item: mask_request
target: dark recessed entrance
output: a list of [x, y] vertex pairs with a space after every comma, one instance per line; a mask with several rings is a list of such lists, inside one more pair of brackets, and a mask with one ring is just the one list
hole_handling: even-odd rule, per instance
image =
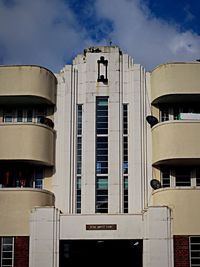
[[123, 266], [142, 267], [142, 258], [143, 244], [142, 240], [60, 240], [60, 267], [66, 267], [77, 266], [81, 263], [82, 266], [107, 266], [107, 264], [113, 264], [109, 266], [119, 266], [120, 264]]

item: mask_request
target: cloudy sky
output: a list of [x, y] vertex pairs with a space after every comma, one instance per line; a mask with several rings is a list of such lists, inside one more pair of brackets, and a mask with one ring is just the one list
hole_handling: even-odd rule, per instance
[[89, 46], [98, 45], [109, 45], [111, 41], [113, 45], [119, 45], [123, 51], [129, 54], [134, 58], [135, 62], [144, 65], [148, 71], [160, 63], [172, 61], [182, 61], [195, 60], [200, 58], [200, 0], [0, 0], [0, 64], [36, 64], [44, 66], [57, 73], [65, 64], [69, 64], [77, 53], [82, 53], [83, 49]]

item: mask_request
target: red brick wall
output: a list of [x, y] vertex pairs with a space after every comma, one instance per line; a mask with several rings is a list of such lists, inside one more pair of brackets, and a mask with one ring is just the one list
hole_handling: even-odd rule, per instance
[[174, 267], [190, 267], [189, 256], [189, 236], [174, 236]]
[[28, 267], [29, 265], [29, 237], [15, 237], [14, 246], [14, 267]]

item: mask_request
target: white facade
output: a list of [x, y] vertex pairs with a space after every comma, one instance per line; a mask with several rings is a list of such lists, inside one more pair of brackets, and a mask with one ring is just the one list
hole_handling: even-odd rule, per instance
[[[122, 168], [123, 164], [123, 104], [128, 104], [128, 141], [129, 169], [128, 173], [129, 185], [128, 189], [129, 193], [129, 213], [137, 213], [142, 211], [147, 205], [148, 197], [147, 188], [149, 188], [148, 181], [151, 177], [147, 163], [147, 141], [149, 128], [145, 120], [147, 114], [150, 108], [146, 83], [146, 73], [142, 66], [133, 63], [132, 58], [125, 54], [122, 54], [118, 47], [99, 47], [102, 52], [95, 53], [88, 49], [85, 55], [78, 55], [74, 61], [72, 66], [65, 66], [58, 76], [57, 110], [55, 117], [55, 125], [57, 132], [57, 144], [55, 184], [55, 193], [59, 192], [59, 198], [57, 201], [56, 206], [64, 212], [71, 214], [75, 213], [75, 189], [76, 163], [76, 151], [77, 105], [81, 104], [83, 108], [82, 121], [82, 183], [81, 187], [82, 197], [82, 214], [95, 214], [95, 184], [96, 166], [95, 155], [96, 151], [95, 144], [95, 131], [96, 97], [101, 96], [108, 96], [108, 131], [109, 147], [108, 151], [109, 189], [109, 214], [118, 214], [122, 213], [123, 199], [123, 181], [122, 183], [123, 172]], [[98, 74], [98, 66], [97, 62], [102, 55], [108, 62], [108, 83], [97, 82]]]
[[[55, 172], [52, 186], [56, 201], [56, 208], [36, 208], [32, 213], [31, 218], [30, 267], [50, 266], [59, 267], [59, 240], [116, 240], [143, 240], [143, 267], [173, 267], [172, 256], [172, 241], [170, 211], [167, 207], [151, 207], [151, 191], [150, 182], [152, 178], [151, 155], [151, 130], [146, 121], [146, 116], [151, 113], [149, 73], [145, 72], [142, 66], [134, 63], [132, 58], [122, 53], [118, 47], [97, 47], [86, 49], [82, 55], [78, 55], [74, 60], [72, 65], [65, 66], [57, 76], [58, 81], [56, 110], [55, 114], [56, 146], [56, 157]], [[105, 97], [108, 117], [108, 128], [107, 134], [97, 134], [97, 97]], [[103, 213], [98, 212], [97, 205], [98, 178], [108, 181], [107, 210]], [[103, 170], [102, 164], [98, 165], [97, 150], [97, 137], [106, 137], [101, 140], [107, 140], [108, 166]], [[128, 213], [124, 208], [124, 177], [128, 178]], [[128, 169], [124, 175], [124, 159], [125, 147], [124, 140], [128, 140]], [[124, 134], [124, 117], [123, 108], [126, 104], [128, 119], [128, 133]], [[82, 133], [78, 135], [78, 105], [81, 105], [81, 117]], [[108, 230], [104, 229], [98, 230], [87, 229], [88, 225], [93, 227], [114, 225], [115, 229]], [[80, 195], [77, 199], [77, 177], [81, 178]], [[81, 142], [81, 156], [77, 158], [77, 142]], [[77, 161], [81, 159], [81, 171], [77, 175]], [[77, 215], [77, 201], [80, 201], [81, 209]]]

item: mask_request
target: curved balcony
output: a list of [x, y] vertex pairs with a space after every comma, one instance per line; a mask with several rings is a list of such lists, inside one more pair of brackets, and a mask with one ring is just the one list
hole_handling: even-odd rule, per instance
[[49, 127], [41, 124], [27, 123], [11, 123], [13, 124], [6, 123], [2, 123], [0, 126], [0, 160], [8, 160], [27, 161], [32, 162], [36, 164], [40, 164], [50, 166], [54, 166], [54, 138], [55, 132]]
[[199, 212], [196, 211], [199, 210], [200, 196], [200, 189], [194, 188], [183, 188], [179, 189], [173, 188], [167, 188], [163, 189], [158, 189], [153, 192], [153, 206], [167, 206], [172, 209], [173, 227], [173, 231], [174, 235], [195, 235], [200, 232], [200, 223], [199, 225], [200, 216]]
[[18, 65], [12, 66], [0, 66], [0, 103], [3, 104], [23, 103], [30, 104], [55, 104], [56, 86], [57, 82], [56, 78], [52, 72], [42, 67], [38, 66], [29, 65], [29, 66], [22, 65], [22, 66]]
[[152, 128], [152, 137], [153, 141], [152, 145], [153, 149], [153, 165], [168, 164], [179, 164], [177, 165], [186, 164], [200, 164], [200, 144], [199, 140], [200, 132], [200, 121], [168, 121], [166, 122], [160, 123]]
[[54, 201], [55, 201], [53, 193], [46, 190], [21, 188], [5, 189], [0, 189], [0, 212], [1, 216], [0, 225], [0, 235], [19, 236], [29, 236], [29, 226], [30, 214], [31, 210], [35, 207], [44, 206], [54, 206]]
[[181, 102], [195, 102], [200, 101], [200, 63], [196, 62], [191, 63], [170, 63], [161, 65], [151, 72], [151, 78], [152, 100], [152, 104], [170, 103]]

